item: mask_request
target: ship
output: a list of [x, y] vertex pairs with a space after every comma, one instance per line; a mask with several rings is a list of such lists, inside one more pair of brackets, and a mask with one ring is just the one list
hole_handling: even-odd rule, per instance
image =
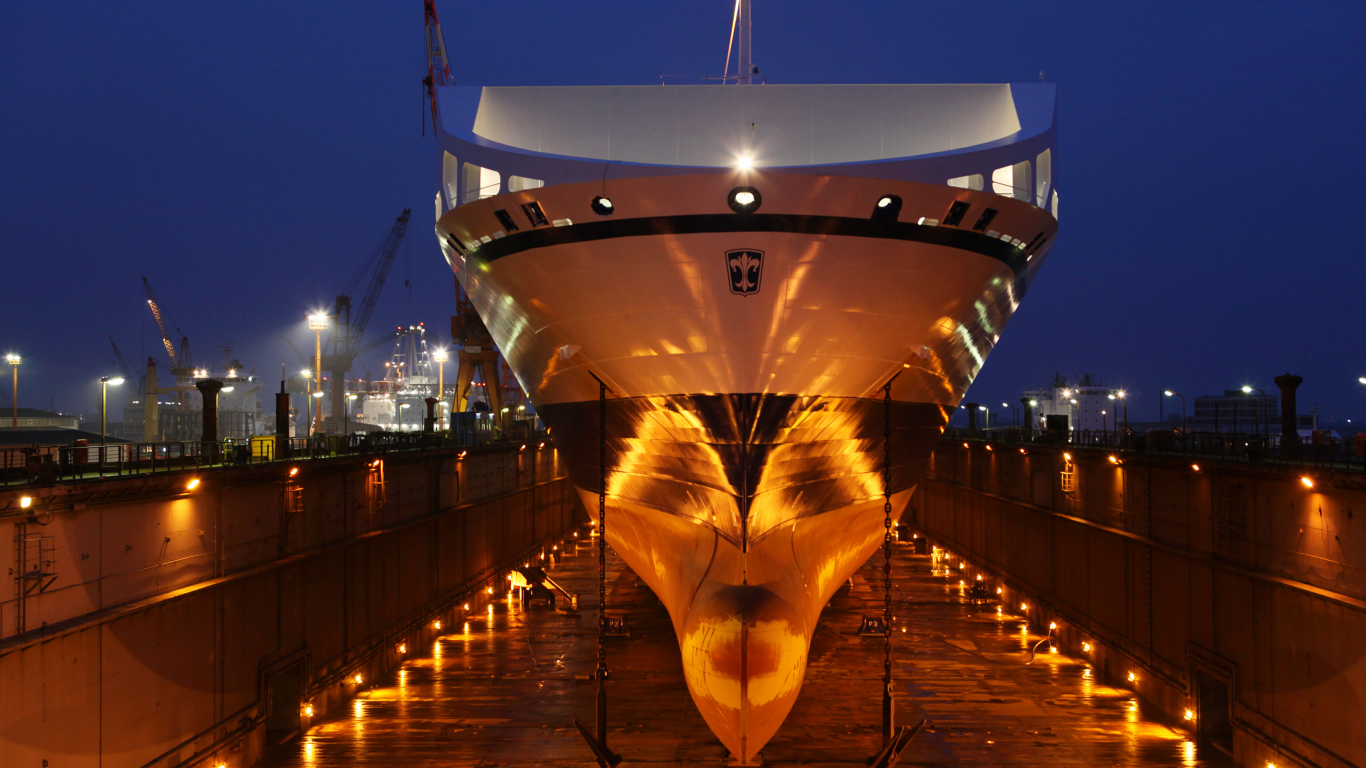
[[737, 762], [747, 764], [778, 730], [800, 692], [813, 630], [828, 599], [881, 547], [903, 512], [938, 439], [1046, 260], [1057, 230], [1055, 87], [1052, 83], [785, 85], [763, 83], [749, 60], [748, 0], [741, 0], [739, 75], [699, 84], [548, 87], [454, 86], [428, 2], [431, 109], [436, 138], [435, 234], [443, 255], [555, 441], [574, 485], [595, 522], [604, 492], [607, 543], [664, 603], [677, 634], [687, 686], [700, 713]]

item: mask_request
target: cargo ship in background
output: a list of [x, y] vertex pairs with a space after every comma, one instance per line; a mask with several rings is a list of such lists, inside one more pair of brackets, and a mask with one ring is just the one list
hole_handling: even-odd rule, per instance
[[[688, 688], [706, 722], [739, 762], [750, 761], [779, 728], [800, 692], [813, 628], [830, 596], [884, 541], [884, 448], [889, 436], [892, 518], [899, 519], [936, 441], [1044, 262], [1056, 232], [1054, 85], [1046, 83], [934, 85], [773, 85], [756, 83], [750, 58], [748, 1], [738, 8], [739, 74], [721, 84], [569, 87], [474, 87], [453, 85], [430, 1], [428, 43], [438, 182], [434, 202], [436, 236], [446, 259], [556, 443], [587, 509], [596, 517], [601, 476], [606, 476], [607, 542], [666, 605], [679, 640]], [[605, 434], [599, 420], [601, 391], [606, 393]], [[598, 465], [604, 439], [608, 466]]]

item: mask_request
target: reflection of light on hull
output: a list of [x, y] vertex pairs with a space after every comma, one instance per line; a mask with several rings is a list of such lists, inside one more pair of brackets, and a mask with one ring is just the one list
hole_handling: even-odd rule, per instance
[[[764, 193], [764, 218], [715, 218], [736, 178], [729, 174], [710, 173], [611, 180], [615, 214], [605, 221], [575, 207], [602, 192], [602, 184], [564, 184], [493, 197], [449, 212], [437, 224], [443, 242], [484, 243], [463, 256], [448, 253], [472, 300], [554, 437], [586, 508], [597, 514], [600, 445], [598, 379], [607, 384], [608, 542], [668, 607], [679, 640], [687, 685], [708, 725], [736, 756], [751, 757], [773, 736], [799, 695], [814, 627], [830, 595], [880, 546], [883, 534], [883, 454], [886, 428], [891, 427], [893, 516], [898, 519], [943, 427], [1011, 317], [1042, 257], [969, 230], [901, 225], [894, 231], [869, 225], [863, 200], [894, 192], [903, 199], [903, 223], [962, 201], [999, 210], [991, 225], [1025, 240], [1050, 234], [1056, 222], [1038, 207], [970, 190], [879, 179], [793, 174], [748, 179]], [[516, 212], [532, 198], [566, 224], [530, 236], [505, 231], [494, 211]], [[609, 227], [630, 224], [633, 215], [650, 223], [617, 238]], [[895, 376], [890, 413], [880, 388]], [[751, 255], [733, 272], [731, 260], [739, 250]]]
[[[751, 545], [746, 553], [710, 524], [695, 525], [679, 517], [623, 501], [608, 501], [608, 541], [626, 563], [654, 590], [669, 611], [679, 639], [686, 682], [701, 714], [721, 741], [735, 754], [752, 754], [771, 738], [791, 710], [803, 682], [811, 637], [822, 608], [833, 594], [880, 545], [883, 533], [881, 500], [873, 500], [801, 519], [781, 527]], [[907, 489], [893, 496], [893, 506], [898, 519], [911, 493]], [[596, 514], [596, 492], [580, 489], [585, 506]]]

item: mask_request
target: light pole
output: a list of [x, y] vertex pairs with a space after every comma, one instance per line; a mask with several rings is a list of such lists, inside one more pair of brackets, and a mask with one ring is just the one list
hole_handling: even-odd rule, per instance
[[1127, 404], [1126, 393], [1123, 389], [1115, 393], [1120, 402], [1123, 413], [1123, 424], [1127, 433]]
[[13, 369], [12, 402], [12, 429], [17, 429], [17, 375], [18, 367], [22, 362], [22, 356], [17, 354], [10, 353], [6, 355], [6, 362], [12, 365]]
[[979, 405], [978, 409], [985, 413], [983, 428], [985, 430], [990, 430], [990, 415], [989, 408], [984, 405]]
[[[1269, 435], [1269, 423], [1267, 413], [1267, 395], [1262, 389], [1245, 385], [1241, 388], [1244, 394], [1250, 395], [1252, 391], [1260, 392], [1262, 400], [1263, 422], [1263, 431]], [[1254, 416], [1254, 429], [1256, 426], [1255, 414]]]
[[1012, 414], [1012, 422], [1014, 427], [1019, 428], [1019, 421], [1017, 409], [1011, 404], [1003, 402], [1002, 407], [1005, 408], [1009, 408]]
[[[310, 430], [308, 436], [311, 446], [311, 441], [315, 433], [312, 429], [313, 419], [317, 417], [321, 408], [321, 399], [324, 393], [320, 390], [310, 392], [309, 403], [310, 412], [309, 417]], [[316, 405], [313, 404], [314, 399], [318, 401]]]
[[1165, 390], [1164, 395], [1168, 397], [1175, 396], [1181, 398], [1182, 408], [1182, 436], [1183, 448], [1186, 441], [1187, 428], [1186, 419], [1186, 406], [1183, 394], [1173, 392], [1170, 390]]
[[[444, 405], [444, 365], [449, 358], [448, 351], [444, 348], [438, 348], [433, 352], [432, 357], [439, 365], [439, 379], [437, 397]], [[438, 431], [445, 430], [445, 419], [443, 411], [438, 413]], [[441, 411], [445, 409], [438, 409]]]
[[404, 426], [403, 417], [403, 409], [409, 408], [411, 405], [411, 403], [399, 403], [399, 413], [398, 420], [399, 432], [403, 431]]
[[[309, 330], [314, 330], [316, 335], [315, 367], [314, 371], [316, 383], [316, 389], [318, 393], [322, 393], [321, 384], [321, 333], [328, 328], [329, 317], [324, 312], [316, 312], [307, 316]], [[318, 424], [310, 427], [310, 434], [320, 430], [321, 422], [321, 402], [319, 402], [314, 417]]]
[[344, 435], [349, 435], [349, 413], [352, 401], [356, 400], [358, 396], [357, 394], [347, 394], [346, 397], [344, 421]]
[[311, 437], [312, 419], [311, 398], [313, 390], [312, 383], [313, 371], [310, 369], [302, 369], [299, 374], [305, 379], [306, 409], [306, 422], [304, 430], [306, 437]]
[[[106, 444], [106, 424], [107, 402], [107, 388], [111, 385], [117, 386], [124, 383], [124, 379], [120, 377], [110, 377], [106, 376], [100, 378], [101, 384], [101, 445]], [[103, 460], [103, 454], [100, 459]]]

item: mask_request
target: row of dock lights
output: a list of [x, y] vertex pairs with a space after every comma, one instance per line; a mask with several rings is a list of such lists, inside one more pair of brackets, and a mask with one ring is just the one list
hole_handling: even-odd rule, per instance
[[[944, 564], [943, 575], [948, 576], [956, 561], [958, 571], [966, 570], [967, 562], [948, 551], [933, 545], [931, 549], [932, 569], [936, 563]], [[1057, 621], [1050, 621], [1048, 627], [1049, 654], [1061, 653], [1054, 635], [1060, 629]], [[1030, 606], [1029, 600], [1022, 600], [1018, 605], [1023, 621], [1020, 628], [1022, 633], [1027, 635], [1029, 622], [1028, 613]], [[1006, 620], [1003, 601], [1003, 586], [998, 586], [994, 589], [999, 601], [996, 607], [997, 620]], [[1080, 643], [1080, 648], [1083, 653], [1089, 655], [1096, 649], [1094, 643], [1088, 639], [1083, 639]], [[1131, 669], [1126, 673], [1126, 681], [1131, 684], [1138, 684], [1140, 677], [1137, 670]], [[1090, 668], [1083, 669], [1083, 676], [1090, 678]], [[979, 582], [984, 580], [983, 574], [977, 574], [974, 579]], [[959, 579], [959, 587], [963, 588], [967, 582], [963, 579]], [[1193, 715], [1184, 719], [1193, 719]], [[1184, 712], [1192, 712], [1188, 709]]]
[[[1306, 475], [1299, 477], [1299, 481], [1304, 488], [1308, 489], [1312, 489], [1316, 487], [1316, 483], [1312, 477]], [[1113, 465], [1120, 466], [1124, 463], [1122, 459], [1116, 455], [1108, 454], [1107, 461]], [[1202, 471], [1201, 465], [1193, 462], [1190, 466], [1191, 470], [1198, 473]], [[1064, 452], [1062, 455], [1065, 461], [1071, 462], [1073, 458], [1069, 452]], [[984, 446], [985, 450], [989, 452], [994, 452], [993, 447], [989, 444]], [[1022, 447], [1017, 450], [1023, 455], [1028, 455], [1028, 451]], [[967, 442], [962, 442], [963, 449], [970, 449], [970, 444]]]
[[[932, 549], [932, 565], [935, 561], [948, 563], [943, 572], [948, 577], [953, 562], [957, 560], [960, 571], [966, 568], [966, 561], [960, 559], [948, 551], [935, 546]], [[1183, 721], [1194, 727], [1197, 717], [1196, 710], [1188, 706], [1182, 708], [1181, 715]], [[1049, 652], [1053, 654], [1059, 653], [1058, 646], [1053, 641], [1053, 633], [1059, 629], [1056, 621], [1050, 621], [1049, 626]], [[1125, 674], [1125, 680], [1131, 686], [1137, 686], [1141, 681], [1141, 677], [1137, 669], [1130, 669]], [[1095, 645], [1091, 640], [1085, 639], [1080, 642], [1080, 648], [1083, 654], [1090, 655], [1095, 651]], [[1314, 488], [1314, 480], [1306, 476], [1299, 479], [1305, 488]], [[1030, 606], [1029, 601], [1020, 601], [1019, 607], [1021, 613], [1026, 615]], [[1002, 605], [998, 603], [996, 610], [999, 619], [1004, 619], [1004, 610]], [[1088, 666], [1082, 670], [1083, 678], [1091, 678], [1091, 670]], [[1027, 614], [1021, 628], [1024, 633], [1028, 633], [1028, 619]], [[1003, 588], [999, 586], [994, 590], [999, 597], [1003, 594]], [[1266, 768], [1276, 768], [1276, 763], [1267, 761]], [[1198, 464], [1191, 464], [1192, 469], [1197, 472], [1201, 469]], [[1136, 700], [1130, 703], [1136, 711], [1138, 705]], [[963, 587], [966, 581], [959, 579], [959, 586]], [[984, 577], [978, 573], [976, 580], [981, 581]], [[1070, 454], [1063, 454], [1067, 459], [1071, 459]]]
[[[356, 671], [343, 678], [344, 683], [358, 687], [364, 684], [365, 678], [362, 672]], [[301, 705], [301, 716], [312, 719], [315, 714], [314, 703], [310, 700]], [[464, 633], [468, 635], [470, 630], [469, 615], [473, 606], [467, 602], [462, 604], [465, 620], [463, 624]], [[408, 651], [407, 639], [396, 642], [392, 650], [398, 655], [406, 655]], [[401, 667], [398, 671], [398, 679], [401, 690], [406, 683], [408, 669]], [[440, 618], [432, 620], [430, 627], [438, 633], [445, 627]], [[358, 699], [355, 702], [355, 713], [357, 717], [363, 715], [362, 701]], [[491, 628], [494, 609], [491, 599], [486, 607]], [[439, 663], [441, 653], [440, 638], [437, 638], [435, 653]], [[481, 591], [490, 596], [494, 594], [494, 588], [490, 583]], [[552, 544], [548, 552], [557, 554], [560, 548], [558, 544]], [[512, 603], [514, 592], [511, 588], [508, 593], [509, 606]], [[547, 551], [543, 548], [540, 554], [540, 559], [547, 559]], [[576, 539], [579, 532], [573, 531], [571, 535]], [[215, 768], [226, 768], [220, 762]], [[555, 555], [549, 555], [553, 561]]]

